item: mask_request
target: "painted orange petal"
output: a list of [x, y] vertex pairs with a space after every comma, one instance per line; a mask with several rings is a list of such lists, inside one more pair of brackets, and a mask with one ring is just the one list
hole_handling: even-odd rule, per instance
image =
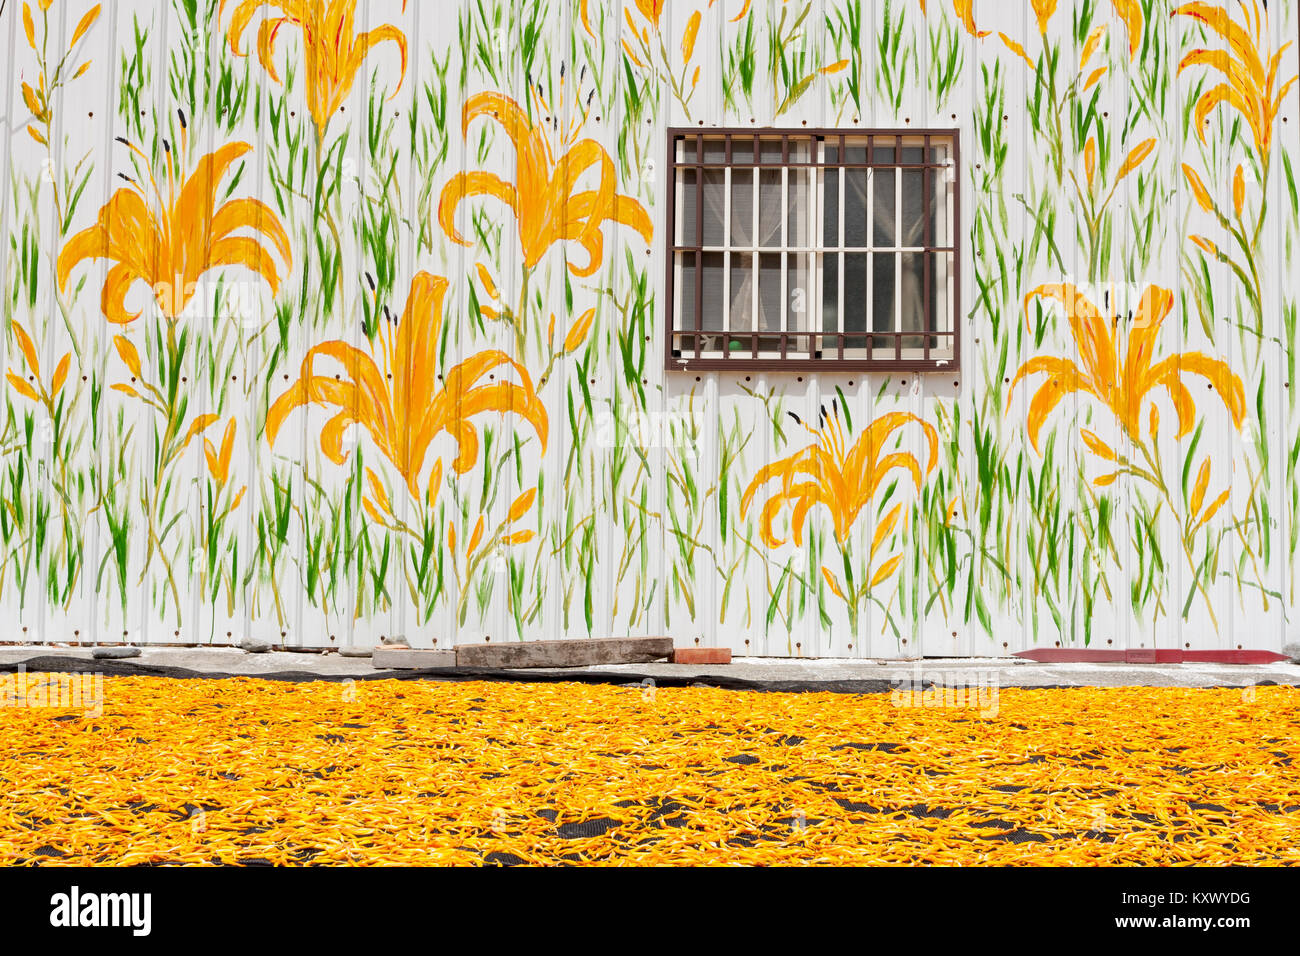
[[1148, 380], [1151, 384], [1151, 388], [1164, 387], [1174, 405], [1179, 425], [1175, 436], [1180, 438], [1190, 432], [1195, 425], [1196, 407], [1190, 391], [1182, 381], [1178, 364], [1178, 355], [1164, 360], [1152, 368]]
[[519, 207], [519, 194], [515, 187], [494, 174], [483, 171], [458, 172], [448, 183], [441, 193], [438, 212], [438, 221], [445, 234], [455, 243], [469, 247], [472, 243], [464, 238], [455, 227], [456, 210], [463, 200], [476, 196], [487, 196], [498, 199], [509, 207], [518, 219], [520, 214]]
[[1206, 509], [1193, 528], [1193, 532], [1198, 530], [1214, 517], [1214, 516], [1230, 498], [1232, 490], [1230, 486], [1222, 492]]
[[20, 348], [24, 355], [30, 370], [39, 378], [40, 374], [40, 366], [36, 349], [33, 342], [27, 332], [19, 322], [11, 321], [11, 328]]
[[929, 453], [927, 473], [933, 468], [937, 460], [938, 437], [936, 431], [926, 422], [912, 413], [902, 412], [891, 412], [877, 418], [863, 431], [845, 457], [843, 469], [846, 475], [860, 475], [873, 469], [880, 453], [892, 433], [911, 423], [919, 424], [925, 433]]
[[918, 492], [921, 488], [924, 480], [920, 464], [912, 454], [900, 451], [884, 456], [875, 466], [870, 477], [869, 489], [872, 496], [878, 490], [887, 474], [892, 470], [899, 469], [907, 471], [911, 476]]
[[1211, 463], [1208, 456], [1203, 462], [1199, 470], [1193, 489], [1190, 501], [1190, 516], [1196, 516], [1200, 511], [1208, 488], [1211, 475]]
[[403, 32], [393, 24], [387, 24], [357, 35], [348, 66], [348, 88], [352, 83], [352, 78], [362, 66], [365, 58], [375, 47], [384, 42], [390, 41], [396, 44], [400, 53], [399, 74], [399, 82], [392, 95], [396, 95], [404, 82], [407, 60], [407, 41]]
[[1141, 3], [1137, 0], [1112, 0], [1114, 8], [1125, 24], [1129, 43], [1129, 53], [1131, 62], [1135, 58], [1141, 47], [1143, 35], [1144, 19]]
[[12, 372], [6, 372], [6, 378], [12, 387], [22, 395], [32, 401], [40, 401], [39, 395], [36, 392], [24, 379]]
[[1249, 69], [1256, 86], [1262, 88], [1265, 84], [1264, 70], [1252, 38], [1241, 26], [1232, 21], [1231, 16], [1226, 7], [1217, 7], [1204, 2], [1196, 2], [1182, 5], [1174, 10], [1174, 16], [1182, 15], [1190, 17], [1200, 22], [1224, 38], [1240, 60]]
[[182, 443], [182, 448], [187, 447], [190, 442], [212, 424], [219, 419], [219, 415], [212, 413], [206, 413], [195, 418], [189, 427]]
[[743, 520], [746, 516], [753, 500], [759, 491], [772, 479], [778, 477], [783, 478], [789, 466], [787, 459], [778, 461], [761, 467], [750, 482], [742, 496], [740, 513]]
[[1128, 342], [1124, 368], [1124, 394], [1126, 398], [1126, 423], [1132, 435], [1136, 436], [1140, 425], [1141, 405], [1147, 388], [1143, 386], [1154, 359], [1155, 341], [1166, 317], [1171, 313], [1174, 303], [1174, 295], [1171, 290], [1152, 285], [1145, 289], [1134, 316]]
[[1229, 412], [1235, 427], [1239, 430], [1244, 422], [1247, 412], [1244, 388], [1241, 378], [1235, 374], [1227, 363], [1200, 352], [1181, 353], [1160, 364], [1168, 363], [1183, 373], [1189, 373], [1206, 379], [1213, 387]]
[[257, 44], [259, 62], [274, 82], [278, 84], [282, 82], [275, 65], [275, 46], [280, 29], [288, 20], [283, 17], [264, 20], [259, 26]]
[[[1062, 304], [1075, 341], [1083, 367], [1088, 373], [1095, 387], [1109, 392], [1115, 383], [1118, 366], [1115, 344], [1107, 323], [1096, 306], [1071, 283], [1041, 285], [1025, 296], [1024, 305], [1027, 315], [1030, 300], [1035, 297], [1054, 299]], [[1098, 395], [1108, 401], [1107, 394]]]
[[106, 258], [109, 254], [108, 238], [103, 226], [97, 223], [74, 235], [65, 245], [59, 256], [57, 266], [58, 271], [57, 276], [60, 290], [66, 291], [71, 272], [79, 263], [88, 259]]
[[790, 497], [796, 500], [792, 516], [792, 527], [794, 542], [801, 547], [803, 543], [803, 534], [808, 514], [822, 499], [821, 488], [812, 482], [804, 482], [792, 488]]
[[885, 562], [876, 572], [871, 579], [870, 583], [870, 587], [875, 587], [882, 583], [892, 575], [903, 560], [904, 554], [900, 552]]
[[503, 127], [518, 152], [527, 149], [525, 139], [533, 135], [534, 129], [527, 112], [515, 100], [504, 94], [492, 91], [484, 91], [469, 97], [462, 110], [462, 137], [467, 138], [469, 125], [476, 118], [481, 116], [493, 119]]
[[123, 335], [116, 335], [113, 340], [117, 352], [128, 369], [135, 378], [142, 378], [142, 366], [138, 351], [133, 343]]
[[233, 452], [236, 433], [236, 420], [232, 417], [229, 421], [224, 433], [218, 462], [220, 473], [219, 483], [224, 484], [227, 479]]
[[174, 250], [184, 249], [192, 258], [200, 259], [211, 238], [218, 186], [233, 163], [252, 150], [251, 144], [235, 141], [224, 145], [200, 159], [195, 171], [184, 184], [171, 210], [169, 221], [173, 230], [172, 245]]
[[368, 426], [386, 436], [392, 435], [395, 416], [385, 378], [371, 356], [357, 348], [338, 340], [332, 340], [320, 344], [309, 350], [303, 364], [304, 378], [309, 377], [315, 358], [321, 356], [332, 358], [345, 368], [349, 377], [358, 387], [358, 396], [361, 401], [357, 413]]
[[821, 570], [822, 576], [833, 593], [842, 600], [847, 600], [832, 572], [826, 567], [822, 565]]
[[1156, 138], [1150, 138], [1143, 141], [1131, 150], [1117, 173], [1116, 181], [1122, 180], [1145, 160], [1155, 148]]
[[534, 488], [526, 491], [517, 497], [512, 504], [508, 514], [508, 520], [512, 522], [520, 520], [528, 511], [536, 497], [536, 489]]
[[1191, 188], [1198, 204], [1207, 212], [1214, 213], [1213, 199], [1205, 185], [1195, 170], [1187, 164], [1183, 163], [1182, 168], [1184, 176]]
[[773, 549], [782, 546], [786, 539], [778, 537], [773, 530], [773, 522], [786, 504], [786, 495], [778, 494], [767, 501], [761, 513], [760, 520], [760, 534], [766, 546]]
[[1093, 432], [1086, 428], [1081, 430], [1082, 439], [1089, 450], [1099, 457], [1107, 461], [1113, 462], [1117, 461], [1116, 453]]
[[394, 364], [393, 401], [403, 412], [399, 415], [404, 427], [398, 428], [410, 439], [421, 414], [431, 405], [433, 395], [438, 385], [436, 371], [444, 298], [448, 283], [445, 278], [421, 271], [414, 277], [398, 327]]
[[1194, 121], [1200, 140], [1205, 143], [1206, 121], [1210, 113], [1219, 105], [1226, 102], [1233, 107], [1245, 117], [1251, 129], [1257, 149], [1264, 153], [1269, 141], [1268, 132], [1261, 126], [1253, 108], [1236, 90], [1226, 84], [1219, 84], [1203, 94], [1198, 101], [1195, 110]]
[[1051, 413], [1064, 396], [1075, 390], [1062, 380], [1054, 377], [1048, 379], [1040, 386], [1031, 402], [1027, 418], [1027, 430], [1033, 449], [1041, 455], [1039, 438], [1042, 427]]
[[1000, 32], [999, 35], [1003, 42], [1012, 52], [1020, 57], [1032, 68], [1037, 68], [1034, 60], [1030, 58], [1021, 44], [1010, 37], [1006, 34]]
[[588, 8], [589, 0], [581, 0], [580, 5], [580, 19], [585, 31], [595, 40], [596, 36], [591, 26]]
[[58, 364], [51, 382], [51, 394], [57, 396], [65, 384], [70, 370], [71, 354], [66, 352]]
[[277, 293], [280, 285], [280, 279], [275, 262], [263, 245], [255, 239], [244, 236], [235, 236], [216, 241], [210, 248], [206, 262], [195, 267], [201, 269], [220, 267], [242, 266], [260, 275], [267, 283], [273, 295]]
[[211, 240], [215, 242], [227, 237], [240, 229], [247, 228], [271, 240], [286, 265], [292, 266], [292, 254], [289, 236], [277, 215], [262, 201], [250, 198], [239, 198], [224, 203], [213, 218], [211, 226]]
[[118, 264], [108, 271], [101, 293], [101, 311], [110, 323], [118, 325], [127, 325], [140, 317], [141, 312], [129, 312], [125, 306], [125, 298], [133, 284], [144, 277], [139, 275], [128, 265]]
[[889, 537], [898, 521], [902, 510], [902, 503], [894, 506], [882, 521], [877, 524], [869, 552], [870, 556], [874, 557], [882, 543]]
[[[990, 35], [990, 31], [979, 30], [974, 22], [973, 11], [973, 0], [953, 0], [954, 11], [968, 33], [977, 38], [982, 38]], [[925, 13], [923, 4], [921, 13]]]

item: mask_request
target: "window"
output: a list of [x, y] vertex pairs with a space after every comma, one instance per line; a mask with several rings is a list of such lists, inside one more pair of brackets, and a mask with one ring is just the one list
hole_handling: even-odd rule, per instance
[[668, 369], [783, 368], [939, 369], [958, 360], [959, 196], [957, 131], [709, 131], [669, 130], [669, 155], [672, 174], [669, 215], [673, 245], [668, 261], [668, 336], [665, 361]]

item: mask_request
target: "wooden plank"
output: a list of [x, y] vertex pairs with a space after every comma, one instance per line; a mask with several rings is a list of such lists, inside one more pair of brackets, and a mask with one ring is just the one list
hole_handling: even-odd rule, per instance
[[673, 640], [668, 637], [638, 637], [519, 642], [507, 644], [462, 644], [455, 647], [456, 667], [495, 668], [579, 667], [603, 664], [630, 663], [643, 663], [667, 658], [673, 651]]

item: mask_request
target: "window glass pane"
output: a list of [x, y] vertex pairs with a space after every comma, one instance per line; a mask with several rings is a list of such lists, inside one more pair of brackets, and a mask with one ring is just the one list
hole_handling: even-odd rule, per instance
[[770, 164], [774, 163], [778, 164], [783, 162], [782, 144], [780, 139], [762, 139], [760, 143], [760, 161], [766, 164]]
[[720, 330], [724, 327], [725, 311], [724, 286], [724, 254], [719, 252], [702, 253], [702, 267], [700, 276], [702, 299], [702, 328], [710, 330]]
[[823, 246], [828, 247], [837, 247], [839, 243], [840, 181], [841, 172], [837, 169], [829, 169], [824, 172], [823, 203], [824, 216], [823, 237]]
[[758, 245], [770, 247], [778, 247], [782, 245], [782, 197], [783, 177], [781, 169], [761, 169], [759, 173], [759, 184], [760, 196]]
[[953, 172], [951, 168], [931, 169], [931, 182], [933, 222], [932, 244], [938, 246], [952, 246], [950, 204], [953, 200], [955, 185], [953, 181]]
[[839, 292], [840, 254], [833, 253], [822, 256], [822, 300], [823, 332], [838, 332], [840, 315], [839, 304]]
[[[930, 305], [924, 266], [924, 253], [903, 253], [900, 257], [900, 271], [898, 293], [900, 312], [899, 331], [922, 331], [927, 328], [926, 307]], [[922, 336], [905, 336], [902, 341], [902, 348], [906, 350], [923, 348]]]
[[851, 142], [845, 146], [845, 162], [849, 164], [867, 164], [867, 150], [865, 145], [852, 145]]
[[900, 246], [918, 246], [925, 245], [925, 218], [924, 169], [897, 171], [902, 180]]
[[897, 159], [896, 143], [894, 137], [875, 137], [872, 141], [872, 164], [895, 164]]
[[680, 187], [678, 193], [678, 219], [675, 238], [676, 245], [692, 245], [696, 244], [698, 215], [697, 200], [697, 171], [693, 168], [680, 170]]
[[732, 253], [731, 256], [729, 330], [743, 332], [751, 331], [753, 327], [752, 319], [754, 286], [754, 258], [752, 254], [744, 253]]
[[[932, 253], [931, 257], [930, 285], [931, 305], [931, 328], [938, 332], [952, 332], [954, 324], [953, 308], [954, 282], [953, 257], [951, 253]], [[931, 337], [931, 358], [941, 358], [953, 355], [954, 338], [950, 335]]]
[[845, 181], [844, 214], [844, 246], [851, 248], [863, 248], [867, 246], [867, 203], [869, 170], [862, 168], [851, 168], [843, 170]]
[[842, 312], [843, 316], [843, 330], [847, 332], [867, 330], [867, 279], [868, 255], [864, 253], [847, 253], [845, 257], [845, 270]]
[[703, 243], [707, 246], [722, 246], [725, 242], [725, 169], [705, 169], [703, 173], [703, 206], [701, 210], [703, 221]]
[[924, 162], [924, 149], [923, 145], [909, 145], [905, 143], [901, 151], [901, 163], [911, 165], [917, 165]]
[[790, 254], [788, 257], [786, 299], [787, 306], [786, 327], [788, 331], [806, 331], [810, 329], [809, 314], [811, 307], [811, 293], [809, 287], [810, 274], [809, 272], [810, 258], [807, 254]]
[[737, 136], [732, 138], [732, 163], [745, 165], [752, 162], [755, 155], [753, 137]]
[[693, 329], [695, 324], [696, 253], [678, 253], [679, 269], [676, 282], [678, 300], [677, 319], [674, 324], [677, 329]]
[[759, 258], [759, 331], [780, 331], [782, 315], [782, 255], [778, 253], [764, 253]]
[[786, 172], [788, 183], [786, 222], [786, 246], [803, 249], [811, 244], [808, 232], [809, 210], [812, 198], [811, 183], [811, 171], [804, 169], [791, 169]]
[[871, 170], [874, 182], [873, 229], [873, 245], [879, 247], [891, 247], [895, 245], [896, 198], [895, 177], [898, 171], [892, 168]]
[[731, 246], [753, 246], [754, 226], [754, 170], [750, 168], [732, 168], [731, 211]]
[[[897, 257], [891, 254], [874, 254], [872, 265], [872, 330], [877, 331], [887, 331], [891, 332], [895, 330], [895, 269]], [[886, 349], [892, 354], [894, 350], [894, 341], [892, 337], [878, 337], [873, 340], [873, 349], [879, 350]]]
[[838, 162], [839, 152], [838, 142], [836, 145], [827, 144], [824, 150], [825, 162], [829, 164]]
[[709, 163], [725, 163], [726, 159], [726, 147], [725, 140], [720, 137], [709, 137], [704, 139], [704, 162]]

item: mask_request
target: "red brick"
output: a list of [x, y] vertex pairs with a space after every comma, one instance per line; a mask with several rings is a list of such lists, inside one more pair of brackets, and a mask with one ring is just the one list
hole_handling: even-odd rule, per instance
[[731, 649], [723, 647], [687, 647], [683, 648], [675, 648], [670, 658], [670, 662], [679, 664], [702, 665], [730, 664], [732, 657]]

